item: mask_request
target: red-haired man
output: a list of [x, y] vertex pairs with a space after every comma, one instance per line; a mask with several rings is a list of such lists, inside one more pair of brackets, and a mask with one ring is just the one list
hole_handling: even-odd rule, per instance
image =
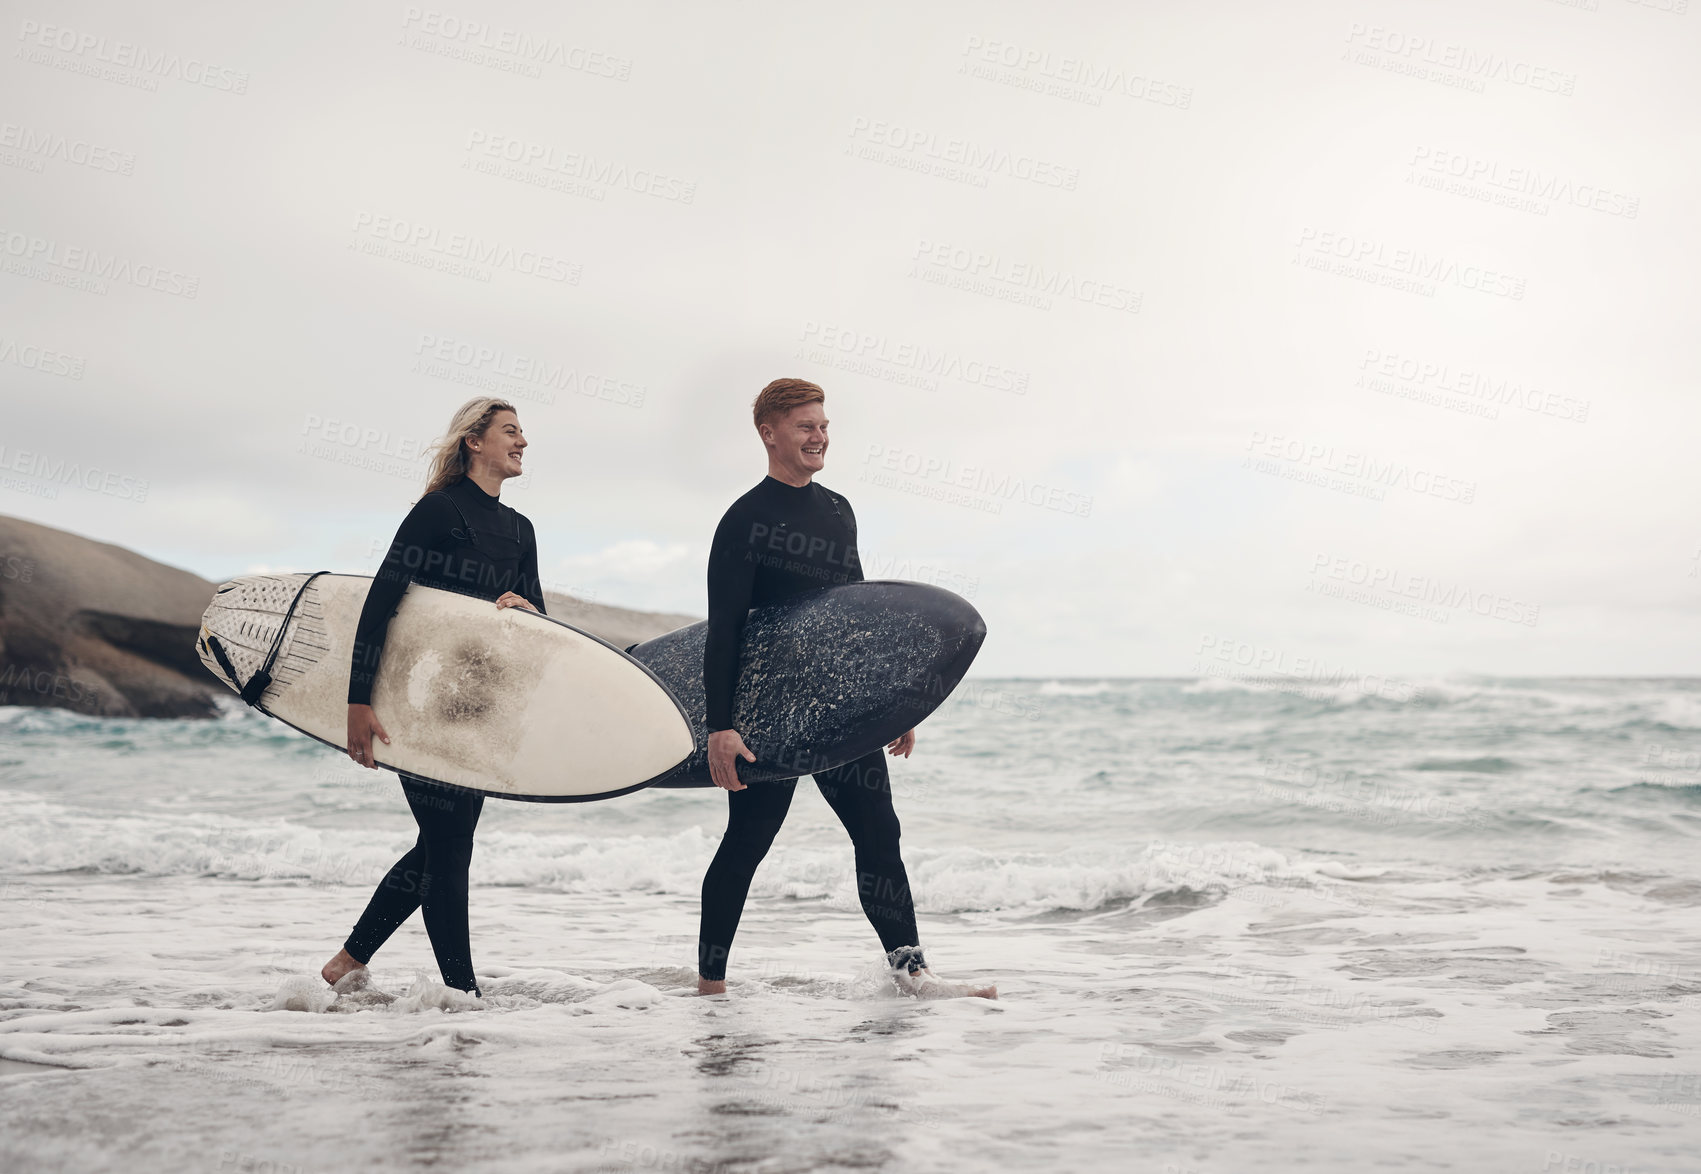
[[[754, 423], [768, 454], [768, 476], [729, 508], [717, 527], [708, 562], [708, 633], [705, 656], [709, 766], [716, 785], [728, 791], [728, 828], [704, 879], [699, 944], [699, 992], [724, 993], [728, 956], [752, 879], [787, 814], [797, 780], [744, 784], [737, 776], [738, 760], [756, 761], [733, 724], [732, 703], [737, 682], [740, 640], [748, 611], [810, 590], [864, 579], [856, 551], [856, 520], [848, 501], [812, 480], [823, 467], [829, 442], [824, 390], [805, 379], [778, 379], [767, 385], [753, 402]], [[859, 760], [812, 777], [853, 841], [861, 902], [901, 986], [922, 997], [973, 995], [996, 998], [996, 989], [942, 982], [928, 971], [920, 949], [913, 902], [899, 847], [899, 830], [885, 760], [878, 749]], [[894, 755], [909, 756], [915, 741], [913, 729], [886, 747]]]

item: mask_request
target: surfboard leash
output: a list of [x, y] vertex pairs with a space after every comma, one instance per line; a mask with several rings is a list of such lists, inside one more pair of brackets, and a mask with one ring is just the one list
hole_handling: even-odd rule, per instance
[[240, 699], [252, 707], [258, 708], [260, 699], [273, 680], [271, 672], [280, 651], [283, 639], [295, 610], [310, 584], [317, 578], [330, 572], [322, 570], [310, 574], [301, 586], [287, 609], [271, 646], [259, 669], [245, 684], [241, 683], [235, 668], [216, 637], [209, 633], [203, 641], [231, 682], [237, 684]]

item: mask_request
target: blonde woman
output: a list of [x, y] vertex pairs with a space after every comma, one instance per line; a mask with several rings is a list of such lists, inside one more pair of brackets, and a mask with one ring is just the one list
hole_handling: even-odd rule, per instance
[[[390, 741], [370, 700], [389, 622], [410, 581], [483, 598], [500, 608], [518, 606], [544, 612], [533, 524], [498, 500], [504, 479], [521, 476], [525, 439], [512, 404], [482, 396], [468, 401], [455, 413], [446, 436], [435, 445], [426, 491], [403, 521], [368, 592], [357, 628], [348, 694], [347, 751], [354, 762], [376, 769], [372, 740]], [[321, 971], [333, 986], [352, 972], [363, 971], [374, 952], [419, 908], [445, 984], [478, 995], [471, 958], [468, 921], [468, 876], [474, 834], [484, 795], [400, 774], [401, 787], [419, 827], [419, 839], [380, 883], [341, 951]]]

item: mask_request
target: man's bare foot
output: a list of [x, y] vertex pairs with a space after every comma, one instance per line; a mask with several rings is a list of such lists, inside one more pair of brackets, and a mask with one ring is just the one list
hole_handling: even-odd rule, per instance
[[705, 978], [699, 977], [698, 984], [698, 995], [713, 995], [726, 993], [726, 982], [722, 980], [709, 980]]
[[900, 991], [913, 997], [925, 999], [972, 997], [998, 999], [996, 985], [977, 986], [971, 983], [958, 983], [941, 980], [928, 968], [919, 945], [899, 946], [887, 954], [887, 963], [891, 970], [893, 980]]
[[998, 996], [996, 985], [978, 987], [973, 984], [952, 982], [938, 978], [927, 968], [914, 972], [910, 972], [900, 969], [893, 975], [901, 991], [919, 999], [977, 997], [996, 1000]]
[[322, 967], [321, 975], [326, 982], [334, 987], [346, 975], [356, 970], [364, 969], [365, 965], [352, 957], [345, 948]]

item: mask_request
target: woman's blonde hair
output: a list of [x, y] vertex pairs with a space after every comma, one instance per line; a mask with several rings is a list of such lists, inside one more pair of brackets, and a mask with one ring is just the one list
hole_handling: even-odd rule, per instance
[[467, 476], [470, 466], [470, 456], [465, 443], [468, 438], [482, 436], [489, 427], [498, 411], [516, 411], [511, 403], [495, 397], [476, 397], [463, 404], [453, 416], [446, 434], [429, 449], [430, 464], [425, 494], [446, 488]]

